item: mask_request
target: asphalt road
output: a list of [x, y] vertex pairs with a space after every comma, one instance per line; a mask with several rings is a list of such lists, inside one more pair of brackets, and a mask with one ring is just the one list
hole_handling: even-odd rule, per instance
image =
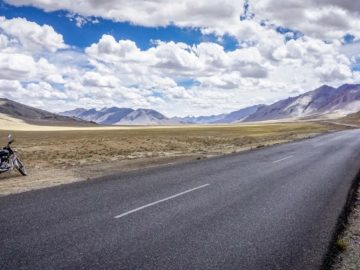
[[360, 130], [350, 130], [298, 142], [281, 145], [240, 154], [236, 154], [178, 165], [173, 165], [106, 177], [95, 180], [0, 198], [0, 269], [237, 269], [318, 269], [327, 250], [339, 215], [345, 203], [349, 189], [360, 167]]

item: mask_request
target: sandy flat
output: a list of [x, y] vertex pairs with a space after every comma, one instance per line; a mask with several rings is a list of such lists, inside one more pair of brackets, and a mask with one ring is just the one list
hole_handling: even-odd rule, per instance
[[164, 126], [166, 125], [152, 126], [98, 126], [84, 127], [62, 126], [44, 126], [34, 125], [27, 123], [23, 120], [14, 118], [4, 114], [0, 114], [0, 130], [23, 131], [74, 131], [81, 130], [85, 131], [102, 130], [123, 130], [138, 129], [159, 128], [157, 129], [167, 128], [171, 129], [176, 128], [188, 128], [189, 126], [193, 128], [205, 128], [210, 126], [213, 127], [222, 127], [245, 126], [261, 126], [265, 124], [272, 124], [276, 122], [260, 123], [242, 123], [230, 124], [208, 125], [190, 125], [172, 125]]

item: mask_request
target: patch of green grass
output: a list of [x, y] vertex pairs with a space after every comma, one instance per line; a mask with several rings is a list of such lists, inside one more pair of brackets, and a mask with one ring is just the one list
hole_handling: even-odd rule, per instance
[[343, 252], [347, 250], [348, 246], [348, 245], [347, 241], [343, 238], [338, 238], [335, 244], [337, 249], [341, 252]]

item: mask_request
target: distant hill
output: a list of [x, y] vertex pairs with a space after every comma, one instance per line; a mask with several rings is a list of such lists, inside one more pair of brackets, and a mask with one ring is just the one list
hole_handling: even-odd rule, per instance
[[188, 117], [179, 117], [173, 118], [183, 123], [198, 124], [220, 124], [233, 123], [240, 122], [247, 118], [250, 115], [256, 112], [259, 107], [264, 106], [262, 105], [256, 105], [254, 106], [246, 107], [242, 109], [232, 112], [223, 114], [207, 116], [202, 116], [194, 117], [196, 116]]
[[294, 119], [328, 117], [332, 117], [336, 118], [360, 111], [360, 85], [345, 84], [337, 88], [329, 87], [331, 86], [324, 85], [317, 89], [295, 97], [291, 97], [277, 102], [273, 104], [261, 106], [257, 111], [245, 119], [245, 121], [260, 121], [269, 120]]
[[117, 123], [124, 117], [135, 110], [128, 108], [122, 108], [112, 107], [110, 108], [105, 108], [100, 110], [92, 109], [87, 110], [82, 108], [80, 108], [73, 110], [60, 113], [62, 115], [79, 118], [88, 121], [92, 121], [101, 124], [110, 125], [114, 125]]
[[226, 114], [220, 114], [218, 115], [205, 116], [201, 116], [195, 117], [197, 116], [178, 117], [174, 117], [173, 119], [182, 123], [187, 124], [208, 124], [213, 123], [222, 119], [228, 115]]
[[168, 118], [162, 114], [154, 110], [148, 109], [138, 109], [128, 114], [124, 117], [118, 122], [115, 124], [122, 125], [152, 125], [179, 124], [178, 122]]
[[8, 116], [12, 118], [23, 120], [31, 124], [40, 125], [65, 125], [69, 126], [86, 125], [90, 125], [90, 123], [80, 119], [75, 119], [71, 117], [63, 116], [22, 104], [8, 99], [0, 98], [0, 113]]
[[139, 109], [135, 110], [130, 108], [122, 108], [113, 107], [109, 108], [104, 108], [100, 110], [92, 109], [87, 110], [82, 108], [80, 108], [70, 111], [63, 112], [60, 114], [67, 116], [76, 117], [84, 120], [91, 121], [101, 124], [112, 125], [166, 125], [179, 124], [179, 121], [172, 119], [168, 118], [162, 114], [154, 110], [148, 109]]
[[228, 114], [223, 118], [214, 122], [215, 123], [232, 123], [241, 122], [248, 118], [249, 116], [253, 114], [260, 108], [265, 105], [254, 105], [256, 106], [252, 106], [241, 109], [237, 111], [232, 112]]

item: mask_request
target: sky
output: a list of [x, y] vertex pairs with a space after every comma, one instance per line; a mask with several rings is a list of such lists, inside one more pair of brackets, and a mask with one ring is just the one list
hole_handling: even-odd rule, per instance
[[290, 0], [286, 1], [268, 0], [196, 0], [180, 0], [176, 1], [158, 0], [77, 0], [0, 0], [0, 96], [51, 111], [58, 112], [81, 107], [88, 108], [123, 107], [156, 109], [168, 116], [209, 115], [228, 112], [256, 104], [267, 104], [312, 90], [324, 84], [336, 86], [346, 83], [360, 83], [360, 1], [346, 0]]

